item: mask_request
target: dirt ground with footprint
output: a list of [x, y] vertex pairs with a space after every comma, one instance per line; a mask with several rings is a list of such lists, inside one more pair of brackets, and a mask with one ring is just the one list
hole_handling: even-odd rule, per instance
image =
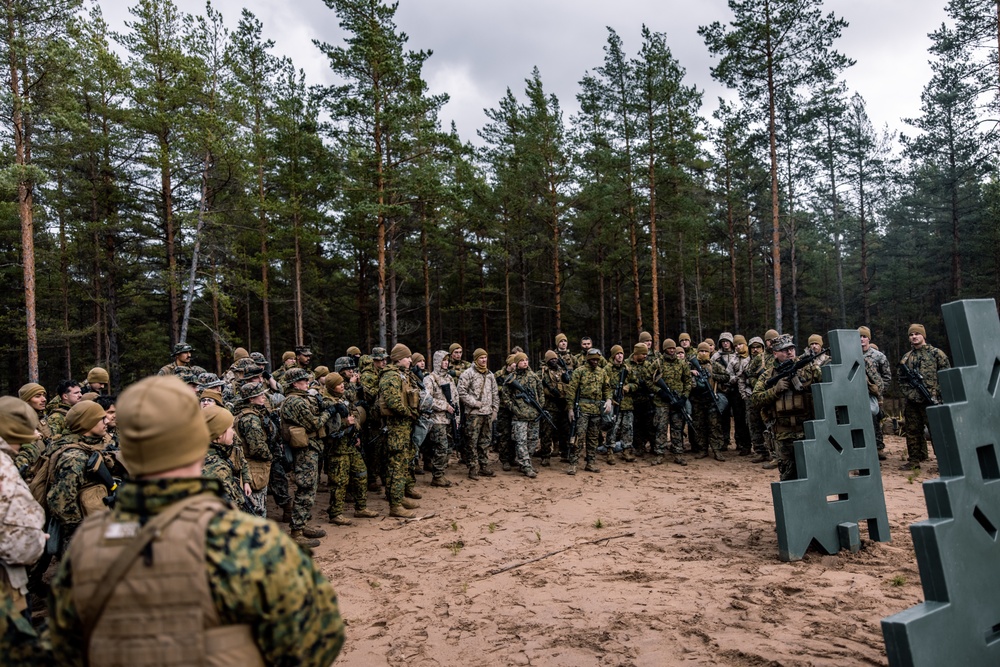
[[861, 551], [830, 556], [811, 550], [801, 562], [779, 562], [770, 487], [778, 475], [728, 451], [725, 464], [703, 458], [683, 467], [672, 464], [652, 467], [647, 458], [569, 477], [560, 465], [540, 469], [537, 480], [498, 470], [495, 478], [469, 481], [455, 463], [449, 473], [456, 484], [446, 489], [429, 487], [430, 475], [418, 476], [418, 489], [424, 494], [417, 522], [388, 518], [384, 500], [368, 502], [384, 516], [345, 527], [326, 526], [329, 532], [314, 558], [334, 583], [347, 624], [347, 641], [337, 664], [370, 667], [380, 665], [438, 666], [517, 665], [571, 666], [754, 665], [887, 665], [879, 621], [924, 599], [908, 525], [927, 516], [920, 482], [938, 475], [934, 462], [915, 478], [897, 470], [906, 450], [902, 438], [886, 436], [889, 460], [881, 464], [892, 542], [876, 543], [864, 539]]

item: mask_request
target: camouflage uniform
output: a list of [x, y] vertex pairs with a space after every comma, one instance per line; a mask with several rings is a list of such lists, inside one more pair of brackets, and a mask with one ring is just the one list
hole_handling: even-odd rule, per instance
[[384, 484], [387, 477], [386, 468], [385, 443], [385, 435], [383, 431], [384, 419], [376, 407], [378, 400], [380, 382], [379, 377], [379, 371], [375, 366], [370, 356], [366, 355], [361, 359], [360, 384], [360, 393], [365, 403], [368, 407], [368, 417], [362, 431], [362, 452], [369, 475], [369, 490], [377, 490], [378, 483], [375, 478], [381, 478]]
[[[329, 499], [328, 516], [331, 520], [343, 514], [346, 497], [349, 492], [354, 500], [355, 512], [362, 512], [367, 509], [367, 469], [360, 451], [360, 436], [356, 426], [347, 424], [346, 420], [342, 420], [342, 429], [329, 435], [325, 442], [326, 469], [329, 483]], [[350, 407], [342, 398], [334, 397], [332, 402]]]
[[[523, 398], [518, 396], [510, 385], [505, 385], [508, 394], [512, 422], [511, 435], [514, 450], [511, 463], [518, 466], [522, 473], [534, 475], [531, 457], [539, 448], [539, 423], [541, 419], [540, 413]], [[523, 388], [541, 405], [538, 399], [543, 395], [541, 379], [530, 369], [518, 369], [513, 375], [513, 379]]]
[[491, 424], [497, 417], [499, 406], [498, 390], [494, 376], [487, 369], [481, 372], [478, 367], [473, 365], [463, 372], [458, 383], [460, 397], [464, 408], [463, 415], [464, 424], [463, 435], [465, 442], [465, 459], [470, 471], [470, 476], [476, 477], [480, 474], [493, 475], [488, 466], [488, 453], [491, 436]]
[[[927, 425], [927, 404], [916, 390], [906, 382], [900, 380], [900, 389], [905, 400], [903, 412], [905, 433], [909, 460], [910, 464], [918, 464], [927, 460], [928, 456], [927, 443], [924, 430]], [[940, 386], [938, 378], [939, 371], [950, 368], [950, 363], [945, 353], [939, 349], [925, 343], [918, 349], [912, 349], [902, 357], [900, 364], [917, 371], [923, 376], [925, 386], [935, 400], [940, 400]]]
[[[596, 456], [600, 438], [601, 416], [605, 402], [609, 401], [611, 396], [610, 384], [604, 370], [599, 367], [593, 370], [589, 363], [574, 370], [569, 388], [569, 392], [575, 403], [579, 389], [579, 413], [576, 417], [576, 437], [570, 448], [569, 465], [574, 468], [579, 460], [580, 450], [584, 449], [585, 462], [591, 467]], [[582, 437], [585, 447], [579, 446]]]
[[232, 460], [234, 447], [223, 445], [219, 443], [211, 443], [205, 458], [202, 475], [204, 478], [217, 480], [222, 487], [226, 497], [236, 508], [245, 512], [248, 508], [248, 499], [242, 487], [242, 474]]
[[511, 393], [505, 389], [504, 381], [510, 373], [504, 368], [493, 374], [498, 388], [499, 408], [494, 430], [492, 446], [498, 454], [500, 462], [504, 465], [504, 470], [508, 470], [514, 462], [514, 446], [512, 434], [512, 426], [513, 418], [511, 408]]
[[379, 396], [390, 414], [382, 416], [387, 429], [386, 440], [386, 497], [391, 507], [402, 505], [407, 490], [413, 488], [414, 482], [410, 465], [414, 455], [412, 440], [412, 434], [414, 423], [418, 416], [417, 409], [409, 407], [407, 400], [407, 390], [412, 390], [409, 383], [410, 374], [403, 368], [393, 363], [386, 366], [379, 378]]
[[283, 423], [304, 428], [309, 440], [306, 447], [292, 449], [294, 474], [296, 484], [291, 521], [292, 531], [302, 530], [306, 523], [311, 520], [318, 482], [320, 457], [323, 451], [322, 436], [330, 419], [330, 413], [322, 409], [319, 398], [290, 386], [286, 399], [281, 403], [281, 418]]
[[[63, 446], [72, 445], [59, 456], [52, 471], [52, 482], [47, 491], [46, 500], [50, 516], [58, 521], [61, 527], [61, 540], [60, 549], [64, 550], [69, 544], [76, 529], [86, 516], [81, 503], [81, 493], [88, 487], [96, 486], [100, 483], [87, 468], [87, 463], [90, 453], [103, 451], [103, 435], [85, 436], [70, 434], [50, 443], [51, 451], [54, 452]], [[116, 462], [109, 456], [105, 456], [105, 463], [110, 471]]]
[[[258, 488], [256, 484], [251, 484], [253, 491], [248, 500], [255, 516], [266, 517], [266, 499], [274, 468], [274, 456], [270, 447], [273, 437], [274, 426], [267, 414], [267, 407], [245, 404], [236, 414], [235, 427], [236, 433], [242, 443], [249, 465], [259, 465], [270, 464], [270, 470], [265, 484]], [[287, 503], [287, 498], [280, 498], [276, 492], [276, 501], [283, 500]], [[279, 506], [285, 504], [278, 501]]]
[[540, 424], [540, 446], [539, 453], [543, 466], [549, 465], [549, 458], [555, 453], [568, 459], [568, 437], [570, 426], [568, 418], [569, 411], [568, 400], [568, 383], [564, 381], [566, 372], [557, 364], [553, 367], [547, 364], [540, 372], [544, 398], [542, 405], [551, 416], [556, 425], [555, 429], [544, 421]]
[[613, 448], [616, 442], [621, 442], [624, 458], [629, 461], [633, 458], [632, 447], [632, 442], [634, 435], [634, 409], [633, 394], [628, 390], [632, 370], [626, 361], [621, 364], [611, 363], [606, 370], [612, 383], [612, 396], [614, 396], [624, 369], [626, 375], [622, 381], [622, 399], [618, 407], [619, 411], [611, 430], [607, 436], [608, 463], [614, 463]]
[[[458, 387], [449, 372], [440, 370], [440, 365], [445, 355], [442, 350], [433, 354], [434, 371], [426, 375], [424, 381], [425, 390], [431, 395], [433, 402], [433, 425], [428, 436], [430, 443], [430, 467], [435, 484], [442, 486], [449, 456], [449, 440], [453, 422], [456, 428], [460, 428], [460, 404]], [[442, 387], [448, 387], [453, 413], [448, 412], [449, 402]]]
[[712, 395], [711, 382], [722, 384], [728, 383], [729, 376], [724, 366], [718, 362], [709, 361], [701, 364], [702, 375], [708, 374], [708, 377], [703, 377], [701, 381], [696, 381], [691, 391], [692, 417], [695, 427], [695, 437], [703, 454], [708, 455], [711, 451], [716, 458], [720, 458], [719, 452], [725, 448], [725, 441], [722, 431], [722, 418], [716, 406], [716, 402]]
[[885, 447], [881, 425], [884, 417], [882, 406], [885, 390], [891, 386], [892, 378], [888, 360], [884, 354], [870, 345], [868, 350], [863, 353], [869, 385], [870, 394], [875, 396], [879, 405], [879, 412], [873, 415], [873, 424], [875, 432], [877, 450], [883, 451]]
[[43, 642], [29, 620], [30, 610], [27, 603], [27, 573], [25, 567], [34, 564], [43, 553], [46, 540], [44, 531], [45, 519], [44, 511], [34, 498], [12, 462], [16, 454], [10, 446], [0, 438], [0, 555], [0, 654], [4, 664], [13, 667], [50, 664], [47, 642]]
[[[652, 399], [654, 409], [655, 439], [653, 445], [653, 454], [660, 459], [667, 450], [669, 434], [669, 447], [676, 460], [683, 452], [683, 430], [686, 422], [683, 412], [683, 406], [674, 406], [658, 393], [654, 393]], [[659, 374], [669, 388], [683, 399], [687, 399], [691, 394], [693, 382], [688, 364], [674, 356], [664, 355], [658, 367]], [[652, 387], [656, 378], [642, 377], [641, 381]], [[651, 365], [654, 374], [658, 368]], [[692, 440], [692, 451], [696, 443]], [[703, 443], [699, 439], [698, 444]]]
[[71, 406], [67, 405], [60, 400], [54, 402], [49, 404], [46, 409], [47, 416], [46, 420], [51, 434], [51, 438], [57, 438], [70, 432], [65, 425], [65, 418]]
[[745, 382], [741, 391], [748, 406], [747, 413], [747, 419], [753, 450], [757, 455], [753, 462], [760, 462], [777, 457], [774, 450], [773, 435], [768, 429], [760, 410], [752, 406], [751, 399], [757, 381], [762, 374], [769, 376], [774, 364], [774, 358], [773, 353], [766, 349], [756, 356], [751, 355], [750, 362], [745, 373]]
[[[637, 456], [644, 456], [646, 452], [646, 446], [648, 442], [654, 452], [656, 448], [657, 431], [656, 422], [656, 408], [651, 391], [661, 364], [648, 356], [640, 362], [631, 357], [625, 362], [630, 367], [630, 373], [628, 383], [628, 393], [632, 396], [633, 410], [633, 433], [630, 445]], [[678, 431], [678, 437], [682, 437], [682, 431]]]
[[[265, 663], [325, 667], [335, 659], [344, 641], [344, 625], [339, 613], [335, 592], [309, 557], [271, 522], [238, 511], [226, 510], [218, 513], [208, 523], [204, 538], [205, 569], [212, 600], [223, 625], [248, 624]], [[223, 495], [217, 481], [202, 479], [158, 479], [127, 483], [120, 491], [112, 520], [119, 523], [144, 522], [182, 499], [204, 492]], [[58, 664], [73, 667], [83, 667], [86, 655], [83, 624], [73, 594], [73, 572], [76, 553], [61, 563], [52, 583], [50, 623], [54, 653]]]
[[784, 392], [779, 392], [776, 386], [766, 388], [766, 382], [774, 373], [774, 366], [760, 375], [756, 383], [751, 399], [751, 404], [755, 409], [763, 411], [767, 420], [773, 422], [773, 427], [780, 479], [784, 481], [798, 478], [793, 445], [795, 441], [804, 439], [804, 422], [814, 418], [811, 384], [822, 380], [821, 370], [810, 363], [798, 371], [797, 378], [800, 389], [796, 389], [794, 385]]

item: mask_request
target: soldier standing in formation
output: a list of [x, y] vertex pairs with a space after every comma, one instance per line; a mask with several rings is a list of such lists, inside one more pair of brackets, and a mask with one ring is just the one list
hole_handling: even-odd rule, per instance
[[424, 389], [429, 393], [433, 401], [432, 427], [428, 435], [430, 467], [432, 478], [431, 485], [438, 487], [450, 487], [452, 482], [445, 477], [449, 454], [449, 442], [452, 437], [451, 433], [461, 427], [459, 409], [459, 388], [450, 374], [450, 359], [448, 353], [443, 350], [434, 352], [432, 359], [433, 371], [424, 377]]
[[499, 413], [499, 394], [495, 378], [488, 368], [488, 356], [485, 350], [477, 348], [473, 355], [473, 364], [461, 374], [458, 384], [460, 397], [465, 408], [464, 413], [465, 427], [463, 433], [465, 440], [465, 457], [468, 467], [468, 475], [470, 479], [477, 480], [482, 476], [491, 477], [495, 474], [489, 467], [488, 451], [491, 443], [491, 427]]
[[[573, 402], [573, 412], [570, 417], [571, 422], [575, 420], [576, 437], [571, 445], [567, 474], [575, 475], [581, 449], [584, 449], [585, 470], [594, 473], [601, 472], [595, 462], [601, 429], [601, 412], [612, 413], [610, 384], [606, 374], [598, 365], [602, 358], [600, 350], [591, 347], [587, 353], [586, 363], [574, 370], [569, 389]], [[581, 437], [584, 445], [580, 447]]]
[[[920, 470], [920, 465], [928, 459], [927, 441], [924, 431], [927, 424], [927, 407], [932, 404], [922, 394], [919, 390], [901, 378], [900, 386], [904, 399], [903, 417], [908, 456], [908, 461], [901, 466], [900, 470]], [[911, 348], [901, 359], [900, 364], [922, 376], [923, 382], [933, 402], [940, 402], [940, 386], [938, 376], [939, 371], [950, 368], [950, 362], [944, 352], [926, 342], [925, 328], [920, 324], [911, 324], [908, 330], [908, 337]]]
[[328, 434], [325, 444], [326, 468], [329, 481], [329, 500], [328, 515], [330, 522], [336, 525], [350, 525], [351, 521], [343, 513], [348, 492], [354, 499], [354, 518], [375, 518], [379, 513], [367, 508], [367, 470], [360, 452], [360, 428], [367, 414], [363, 409], [351, 406], [345, 398], [346, 387], [343, 376], [335, 372], [328, 375], [325, 383], [326, 389], [341, 419], [340, 430]]
[[884, 417], [883, 406], [883, 398], [886, 390], [891, 386], [892, 378], [888, 360], [886, 356], [871, 344], [871, 332], [869, 328], [861, 325], [858, 329], [868, 378], [870, 394], [875, 397], [878, 405], [878, 411], [872, 415], [879, 460], [886, 460], [884, 438], [881, 425]]
[[414, 422], [418, 416], [416, 387], [411, 385], [409, 369], [411, 362], [411, 352], [405, 345], [397, 344], [390, 353], [391, 362], [382, 372], [379, 379], [379, 408], [384, 419], [386, 428], [386, 495], [390, 509], [390, 516], [412, 519], [415, 515], [411, 510], [420, 507], [415, 501], [420, 495], [413, 487], [414, 483], [411, 468], [414, 453], [412, 441], [412, 433]]

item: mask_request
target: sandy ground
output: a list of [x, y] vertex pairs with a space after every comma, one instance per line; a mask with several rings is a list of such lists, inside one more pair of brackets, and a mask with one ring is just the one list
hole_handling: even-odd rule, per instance
[[[326, 523], [325, 511], [317, 512], [315, 523], [329, 530], [314, 558], [334, 583], [348, 627], [347, 641], [337, 665], [566, 665], [571, 667], [669, 665], [887, 665], [879, 620], [923, 601], [908, 525], [927, 516], [920, 482], [938, 475], [933, 461], [918, 478], [897, 470], [906, 452], [902, 438], [886, 436], [889, 460], [881, 464], [892, 540], [889, 544], [864, 541], [860, 552], [827, 555], [811, 550], [801, 562], [783, 563], [779, 559], [769, 484], [778, 477], [730, 451], [724, 464], [706, 458], [682, 467], [670, 463], [654, 467], [646, 460], [601, 467], [601, 473], [564, 474], [564, 464], [539, 469], [537, 480], [497, 470], [497, 477], [473, 482], [453, 463], [451, 489], [429, 487], [430, 474], [417, 478], [422, 495], [419, 522], [388, 518], [386, 501], [371, 493], [369, 505], [384, 515], [341, 528]], [[538, 561], [503, 572], [496, 570], [541, 557]], [[326, 494], [321, 494], [316, 508], [325, 508]]]

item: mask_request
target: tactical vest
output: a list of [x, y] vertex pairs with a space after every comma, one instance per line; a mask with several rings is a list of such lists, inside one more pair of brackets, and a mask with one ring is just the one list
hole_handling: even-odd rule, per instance
[[813, 419], [813, 406], [811, 389], [800, 391], [789, 389], [779, 396], [774, 406], [776, 417], [774, 428], [776, 434], [801, 432], [805, 421]]
[[[251, 478], [250, 484], [253, 491], [259, 492], [266, 488], [269, 480], [272, 461], [257, 460], [248, 456], [245, 459]], [[246, 406], [235, 415], [236, 422], [246, 414], [255, 414], [261, 419], [266, 435], [268, 427], [266, 421], [253, 406]], [[237, 438], [239, 438], [241, 446], [245, 445], [237, 430]]]
[[[213, 517], [228, 507], [220, 498], [209, 494], [199, 494], [175, 503], [140, 529], [136, 522], [119, 523], [112, 513], [84, 522], [75, 535], [69, 551], [73, 574], [72, 597], [83, 627], [88, 660], [91, 665], [169, 666], [248, 667], [265, 665], [248, 625], [222, 625], [211, 595], [205, 555], [206, 528]], [[139, 557], [144, 544], [149, 544], [150, 559]]]

